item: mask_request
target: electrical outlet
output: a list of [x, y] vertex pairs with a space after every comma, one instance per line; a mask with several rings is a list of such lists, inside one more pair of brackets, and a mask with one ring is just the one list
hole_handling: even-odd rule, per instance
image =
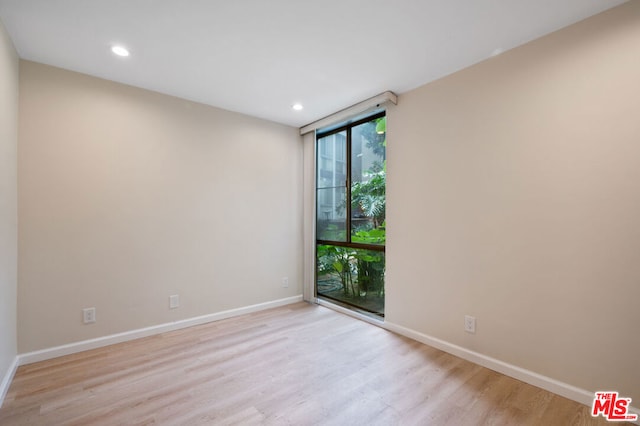
[[96, 321], [96, 310], [95, 306], [90, 308], [86, 308], [82, 310], [83, 314], [83, 322], [84, 324], [95, 323]]
[[474, 334], [476, 330], [476, 318], [472, 316], [466, 315], [465, 314], [464, 321], [464, 329], [466, 332]]
[[289, 281], [288, 277], [283, 277], [282, 280], [282, 287], [284, 288], [288, 288], [289, 286]]
[[169, 297], [169, 307], [170, 309], [174, 309], [179, 307], [179, 295], [172, 295], [170, 296]]

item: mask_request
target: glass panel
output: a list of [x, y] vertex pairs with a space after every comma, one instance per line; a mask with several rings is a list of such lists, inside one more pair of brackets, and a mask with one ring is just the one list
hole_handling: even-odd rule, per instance
[[351, 236], [354, 243], [378, 244], [385, 245], [385, 230], [386, 200], [385, 194], [386, 176], [386, 124], [385, 117], [381, 117], [352, 128], [351, 151]]
[[346, 147], [346, 130], [318, 139], [317, 145], [317, 210], [316, 214], [317, 222], [317, 238], [323, 240], [346, 242], [346, 189], [345, 185], [347, 176]]
[[318, 295], [354, 306], [363, 310], [384, 316], [384, 290], [385, 256], [383, 251], [366, 250], [328, 245], [317, 245], [317, 291]]
[[323, 188], [317, 190], [317, 222], [316, 227], [317, 239], [331, 241], [346, 241], [346, 188], [343, 186], [338, 188]]
[[346, 156], [346, 130], [318, 139], [317, 146], [317, 188], [344, 187], [345, 185], [347, 173]]

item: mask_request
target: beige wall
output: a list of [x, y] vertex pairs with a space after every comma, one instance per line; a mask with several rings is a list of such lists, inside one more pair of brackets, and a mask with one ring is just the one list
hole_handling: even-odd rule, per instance
[[0, 383], [17, 355], [16, 338], [17, 296], [17, 183], [18, 99], [18, 74], [19, 60], [12, 43], [0, 21]]
[[[387, 321], [589, 390], [614, 389], [640, 402], [639, 342], [640, 257], [640, 79], [640, 2], [630, 3], [401, 96], [399, 106], [389, 110], [387, 289]], [[20, 216], [19, 351], [24, 352], [300, 294], [302, 290], [302, 149], [296, 129], [34, 63], [21, 62], [19, 185]], [[9, 211], [1, 210], [3, 262], [12, 259], [11, 231], [15, 237], [15, 216], [10, 213], [15, 184], [7, 190]], [[16, 353], [2, 329], [0, 368]], [[81, 325], [80, 310], [89, 306], [97, 307], [98, 323]], [[465, 313], [478, 317], [477, 334], [468, 335], [461, 326]], [[0, 120], [15, 122], [14, 102], [0, 103]], [[2, 285], [1, 304], [15, 299], [11, 275]], [[15, 149], [15, 132], [1, 139], [0, 149]], [[168, 295], [181, 294], [181, 308], [168, 310]], [[18, 72], [14, 53], [0, 67]], [[8, 161], [9, 180], [15, 180], [15, 162]], [[281, 288], [281, 277], [290, 276], [290, 289]], [[13, 49], [3, 40], [2, 59]], [[16, 81], [1, 74], [0, 85]]]
[[[302, 149], [297, 129], [39, 64], [23, 61], [20, 68], [19, 231], [19, 352], [25, 352], [302, 294], [302, 206], [301, 201]], [[81, 308], [96, 306], [98, 322], [89, 326], [81, 323]], [[168, 296], [179, 293], [182, 307], [168, 310]], [[282, 277], [289, 276], [290, 288], [282, 288]]]
[[[613, 389], [640, 402], [640, 182], [640, 2], [629, 3], [401, 96], [397, 107], [389, 111], [387, 290], [387, 317], [388, 321], [591, 391]], [[477, 334], [463, 332], [463, 315], [477, 316]]]

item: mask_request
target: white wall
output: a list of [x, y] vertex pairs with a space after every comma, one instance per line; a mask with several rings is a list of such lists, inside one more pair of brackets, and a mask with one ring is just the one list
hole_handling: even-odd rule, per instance
[[[20, 67], [19, 232], [19, 273], [18, 346], [21, 353], [302, 294], [302, 146], [297, 129], [199, 104], [23, 60]], [[81, 323], [81, 308], [96, 306], [98, 322], [89, 326]], [[180, 294], [181, 308], [168, 310], [168, 295]], [[289, 276], [290, 288], [282, 288], [283, 276]]]
[[[19, 61], [13, 45], [6, 32], [2, 22], [0, 22], [0, 384], [9, 371], [16, 357], [17, 351], [16, 325], [17, 311], [17, 178], [18, 104], [18, 73]], [[2, 389], [0, 385], [0, 405], [2, 398]]]
[[[401, 96], [397, 107], [388, 110], [388, 166], [387, 321], [590, 391], [613, 389], [640, 402], [640, 304], [640, 2], [631, 2]], [[477, 316], [477, 334], [463, 332], [463, 315]]]

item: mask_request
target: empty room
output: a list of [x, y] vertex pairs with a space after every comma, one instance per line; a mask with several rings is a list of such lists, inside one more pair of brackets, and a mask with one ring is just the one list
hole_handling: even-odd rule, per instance
[[0, 425], [532, 425], [640, 424], [640, 0], [322, 1], [0, 0]]

